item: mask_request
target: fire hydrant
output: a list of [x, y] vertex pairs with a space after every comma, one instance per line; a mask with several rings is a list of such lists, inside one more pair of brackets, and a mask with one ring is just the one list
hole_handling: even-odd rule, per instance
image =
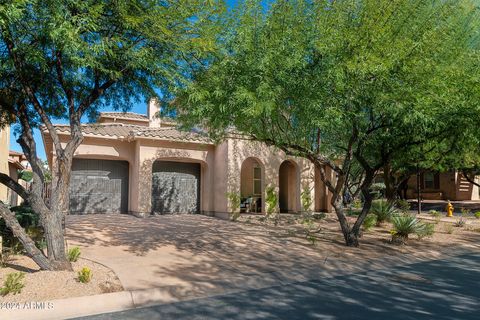
[[446, 207], [447, 217], [452, 217], [453, 215], [454, 208], [450, 201], [448, 200]]

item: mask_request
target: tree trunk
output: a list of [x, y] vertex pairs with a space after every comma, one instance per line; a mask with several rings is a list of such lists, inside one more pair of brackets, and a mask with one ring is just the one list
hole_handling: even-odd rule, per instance
[[391, 202], [395, 201], [397, 193], [396, 182], [395, 184], [395, 179], [391, 173], [390, 167], [388, 164], [384, 166], [383, 171], [384, 180], [385, 186], [385, 196], [387, 200]]
[[14, 213], [9, 210], [7, 206], [0, 204], [0, 216], [5, 220], [6, 226], [12, 230], [14, 236], [19, 239], [22, 244], [27, 252], [34, 261], [41, 269], [46, 270], [54, 270], [55, 268], [54, 264], [45, 256], [41, 250], [37, 248], [33, 240], [29, 237], [25, 231], [21, 226], [16, 218]]
[[71, 163], [71, 157], [65, 157], [64, 159], [54, 162], [55, 174], [52, 180], [51, 210], [42, 218], [42, 224], [45, 230], [45, 235], [48, 252], [48, 258], [54, 265], [56, 270], [72, 270], [71, 265], [67, 258], [65, 250], [64, 220], [68, 210], [69, 200], [69, 190]]

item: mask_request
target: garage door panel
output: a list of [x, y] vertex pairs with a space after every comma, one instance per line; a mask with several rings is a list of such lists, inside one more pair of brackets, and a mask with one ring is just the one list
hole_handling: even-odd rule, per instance
[[128, 162], [124, 161], [99, 160], [85, 159], [75, 159], [72, 166], [72, 174], [70, 190], [70, 209], [71, 213], [119, 213], [128, 211]]
[[195, 213], [199, 212], [200, 206], [200, 165], [193, 163], [184, 163], [164, 161], [158, 161], [154, 164], [152, 176], [152, 212], [157, 213]]

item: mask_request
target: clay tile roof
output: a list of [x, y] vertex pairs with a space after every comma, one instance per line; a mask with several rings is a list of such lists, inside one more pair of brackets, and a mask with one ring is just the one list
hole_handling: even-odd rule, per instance
[[[87, 135], [89, 134], [112, 137], [123, 138], [130, 138], [141, 137], [156, 138], [160, 140], [176, 141], [181, 142], [191, 142], [213, 144], [213, 143], [209, 138], [202, 134], [194, 132], [189, 132], [181, 131], [173, 127], [148, 128], [143, 126], [119, 123], [93, 123], [91, 124], [82, 124], [82, 132]], [[55, 125], [55, 128], [60, 132], [69, 133], [70, 129], [69, 125]]]
[[118, 118], [136, 120], [147, 121], [149, 120], [147, 116], [142, 114], [135, 113], [129, 112], [100, 112], [100, 117], [113, 118]]
[[189, 132], [181, 131], [173, 127], [155, 128], [147, 128], [139, 127], [140, 129], [134, 132], [134, 136], [138, 136], [156, 138], [178, 141], [187, 141], [209, 143], [214, 143], [207, 136], [200, 133], [194, 132]]

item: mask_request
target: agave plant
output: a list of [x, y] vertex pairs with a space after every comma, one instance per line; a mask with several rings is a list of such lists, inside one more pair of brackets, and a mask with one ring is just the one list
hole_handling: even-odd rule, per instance
[[392, 236], [392, 241], [394, 242], [405, 243], [408, 239], [410, 234], [416, 234], [422, 227], [422, 225], [416, 217], [408, 214], [401, 215], [395, 215], [391, 217], [391, 221], [393, 225]]
[[390, 221], [392, 217], [398, 213], [397, 209], [389, 202], [386, 200], [380, 199], [382, 200], [376, 200], [372, 202], [372, 207], [371, 205], [370, 213], [375, 215], [377, 218], [377, 224], [378, 226], [382, 224], [387, 221]]

